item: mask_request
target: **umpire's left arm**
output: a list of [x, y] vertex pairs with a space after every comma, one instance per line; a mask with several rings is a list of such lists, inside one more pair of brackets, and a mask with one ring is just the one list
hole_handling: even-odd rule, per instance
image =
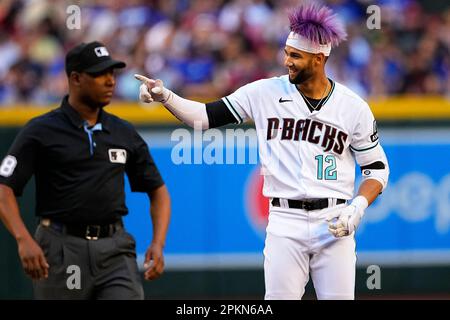
[[144, 266], [147, 268], [144, 275], [146, 280], [152, 280], [158, 278], [163, 273], [164, 267], [163, 249], [170, 219], [171, 205], [170, 197], [166, 186], [164, 185], [148, 193], [151, 204], [150, 212], [153, 224], [153, 239], [146, 253]]

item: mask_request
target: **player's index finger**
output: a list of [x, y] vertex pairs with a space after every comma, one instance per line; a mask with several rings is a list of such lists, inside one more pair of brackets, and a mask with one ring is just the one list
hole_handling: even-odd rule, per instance
[[155, 80], [151, 79], [148, 78], [144, 76], [139, 74], [135, 74], [134, 76], [136, 79], [145, 83], [151, 83], [151, 84], [155, 83]]

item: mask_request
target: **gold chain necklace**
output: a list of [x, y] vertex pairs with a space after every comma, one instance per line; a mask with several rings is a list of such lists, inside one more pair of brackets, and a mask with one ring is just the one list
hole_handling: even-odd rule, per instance
[[317, 107], [312, 106], [312, 105], [309, 101], [307, 97], [299, 90], [300, 93], [308, 105], [315, 111], [319, 108], [321, 103], [325, 97], [324, 94], [325, 96], [326, 89], [327, 91], [329, 81], [327, 79], [327, 84], [324, 91], [322, 95], [322, 97], [319, 102], [316, 106]]

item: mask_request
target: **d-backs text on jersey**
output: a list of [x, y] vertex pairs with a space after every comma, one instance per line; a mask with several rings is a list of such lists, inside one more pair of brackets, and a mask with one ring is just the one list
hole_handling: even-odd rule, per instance
[[[318, 121], [309, 119], [302, 119], [296, 120], [292, 118], [285, 118], [281, 119], [277, 118], [268, 118], [267, 135], [267, 141], [276, 138], [281, 130], [280, 140], [292, 140], [297, 141], [301, 140], [320, 145], [323, 147], [325, 152], [327, 152], [331, 150], [337, 154], [342, 154], [348, 136], [345, 132], [341, 131], [336, 128]], [[282, 127], [279, 126], [281, 122]]]

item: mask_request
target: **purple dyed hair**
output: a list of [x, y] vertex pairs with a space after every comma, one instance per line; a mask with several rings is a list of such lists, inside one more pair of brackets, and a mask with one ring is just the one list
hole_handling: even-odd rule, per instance
[[290, 30], [308, 39], [316, 44], [322, 44], [331, 43], [332, 47], [337, 46], [342, 41], [346, 39], [347, 34], [341, 21], [338, 19], [336, 14], [328, 7], [309, 3], [310, 4], [305, 4], [295, 8], [293, 12], [289, 14]]

